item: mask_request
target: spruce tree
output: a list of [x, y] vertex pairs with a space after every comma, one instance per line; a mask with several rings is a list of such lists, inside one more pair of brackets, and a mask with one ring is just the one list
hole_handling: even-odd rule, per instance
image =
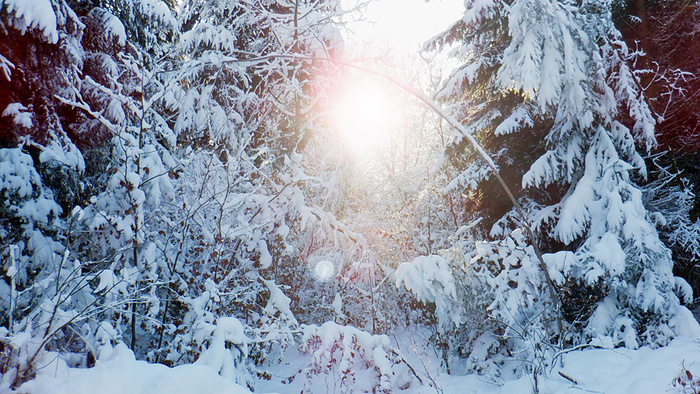
[[[688, 316], [675, 293], [677, 279], [673, 277], [671, 254], [661, 241], [644, 203], [638, 182], [647, 175], [642, 154], [657, 146], [654, 137], [655, 121], [630, 65], [632, 57], [614, 25], [610, 3], [518, 0], [512, 2], [492, 1], [467, 1], [464, 17], [444, 33], [428, 43], [428, 48], [455, 46], [450, 53], [462, 64], [452, 73], [438, 97], [447, 103], [468, 132], [480, 139], [492, 155], [526, 211], [524, 219], [510, 206], [486, 211], [487, 246], [461, 243], [471, 257], [465, 266], [497, 285], [489, 312], [526, 345], [533, 337], [527, 335], [529, 325], [547, 331], [545, 343], [571, 345], [587, 343], [635, 348], [643, 344], [662, 345], [687, 327], [679, 321]], [[444, 154], [456, 173], [451, 190], [489, 196], [493, 175], [471, 152], [462, 135], [457, 135]], [[529, 244], [519, 231], [526, 226], [535, 232], [556, 291], [556, 300], [551, 300]], [[563, 332], [559, 332], [553, 321], [564, 319]]]

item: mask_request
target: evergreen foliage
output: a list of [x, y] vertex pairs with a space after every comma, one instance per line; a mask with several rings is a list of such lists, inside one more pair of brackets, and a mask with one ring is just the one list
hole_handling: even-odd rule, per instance
[[[427, 44], [428, 49], [448, 48], [461, 65], [449, 77], [438, 97], [448, 104], [467, 132], [481, 140], [527, 211], [521, 218], [508, 200], [487, 211], [479, 210], [481, 193], [494, 188], [493, 175], [459, 133], [445, 151], [446, 170], [454, 177], [445, 190], [451, 193], [470, 193], [475, 202], [471, 218], [484, 217], [482, 231], [472, 236], [492, 239], [472, 252], [462, 243], [455, 243], [460, 258], [453, 261], [454, 267], [482, 277], [494, 292], [488, 318], [502, 327], [501, 345], [508, 352], [525, 351], [531, 359], [544, 346], [592, 344], [635, 348], [644, 344], [663, 345], [676, 334], [676, 316], [684, 313], [677, 295], [687, 296], [685, 281], [672, 275], [673, 263], [670, 252], [660, 238], [654, 217], [645, 203], [640, 182], [648, 173], [642, 156], [656, 146], [654, 135], [655, 120], [631, 63], [635, 60], [613, 24], [612, 3], [576, 3], [552, 1], [508, 1], [467, 1], [464, 16], [448, 30]], [[535, 231], [548, 271], [555, 285], [557, 299], [552, 300], [530, 242], [519, 232], [529, 227]], [[553, 323], [558, 319], [564, 320], [563, 333]]]

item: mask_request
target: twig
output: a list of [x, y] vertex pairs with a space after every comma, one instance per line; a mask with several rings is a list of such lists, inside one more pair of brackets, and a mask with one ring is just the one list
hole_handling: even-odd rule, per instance
[[562, 377], [571, 382], [574, 384], [578, 384], [578, 382], [574, 379], [568, 376], [562, 372], [560, 371], [558, 371], [558, 374]]
[[423, 382], [421, 378], [418, 375], [413, 367], [402, 357], [401, 360], [410, 370], [412, 373], [421, 384], [423, 384]]

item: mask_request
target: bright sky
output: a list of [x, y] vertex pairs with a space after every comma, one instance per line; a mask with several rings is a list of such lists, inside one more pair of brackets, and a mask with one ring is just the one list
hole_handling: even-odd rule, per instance
[[[399, 46], [405, 50], [415, 50], [426, 40], [443, 30], [463, 15], [463, 0], [432, 0], [428, 3], [424, 0], [376, 0], [369, 4], [365, 18], [367, 22], [352, 23], [349, 27], [356, 32], [357, 37], [348, 37], [348, 41], [368, 41], [376, 45], [387, 42], [395, 47]], [[346, 8], [355, 4], [357, 0], [342, 0]]]
[[[424, 0], [375, 0], [368, 5], [362, 21], [348, 23], [347, 27], [352, 32], [345, 32], [346, 56], [351, 59], [382, 59], [380, 63], [364, 62], [362, 66], [383, 73], [388, 73], [401, 80], [406, 80], [407, 76], [400, 74], [411, 68], [408, 63], [422, 64], [418, 59], [417, 51], [426, 40], [443, 31], [463, 15], [463, 0], [432, 0], [428, 3]], [[367, 160], [382, 152], [393, 139], [401, 138], [394, 133], [405, 128], [404, 119], [406, 112], [406, 94], [395, 88], [391, 90], [376, 77], [359, 72], [350, 74], [332, 108], [332, 124], [344, 140], [345, 148], [355, 156]], [[342, 0], [344, 9], [352, 9], [358, 0]]]

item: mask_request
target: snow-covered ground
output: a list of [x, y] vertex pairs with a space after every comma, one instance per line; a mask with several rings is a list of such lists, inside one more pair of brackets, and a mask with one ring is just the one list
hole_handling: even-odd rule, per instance
[[[21, 386], [16, 392], [30, 394], [170, 394], [214, 393], [221, 394], [245, 394], [251, 391], [219, 375], [212, 369], [204, 365], [193, 364], [170, 368], [161, 364], [152, 364], [136, 360], [132, 352], [123, 344], [119, 344], [114, 349], [112, 356], [106, 360], [99, 361], [95, 367], [87, 369], [69, 368], [59, 359], [50, 355], [44, 358], [41, 369], [37, 371], [37, 377]], [[3, 381], [0, 387], [0, 392], [7, 389], [7, 382]]]
[[[682, 375], [686, 376], [686, 369], [694, 375], [700, 376], [700, 340], [688, 338], [677, 338], [666, 347], [655, 349], [644, 347], [637, 350], [621, 349], [597, 349], [574, 351], [564, 355], [556, 367], [548, 371], [548, 377], [538, 382], [541, 393], [604, 393], [608, 394], [621, 393], [673, 393], [696, 392], [691, 390], [683, 391], [683, 387], [676, 382], [674, 387], [674, 380]], [[476, 376], [459, 377], [442, 375], [439, 380], [444, 393], [530, 393], [534, 384], [531, 376], [508, 382], [502, 386], [496, 386], [482, 381]], [[695, 388], [700, 391], [700, 383]]]
[[[572, 351], [563, 355], [556, 366], [547, 371], [547, 377], [538, 381], [540, 392], [548, 393], [695, 393], [689, 386], [695, 375], [700, 376], [700, 338], [678, 337], [667, 346], [656, 349], [644, 347], [637, 350], [621, 349], [592, 349]], [[47, 360], [44, 367], [38, 371], [37, 378], [24, 384], [16, 392], [38, 394], [93, 394], [142, 393], [147, 394], [224, 393], [236, 394], [249, 393], [246, 389], [217, 374], [211, 369], [203, 365], [188, 365], [171, 368], [135, 360], [132, 353], [123, 345], [119, 345], [110, 359], [99, 362], [93, 369], [69, 369], [62, 362]], [[477, 376], [458, 376], [436, 373], [432, 376], [438, 388], [424, 372], [430, 368], [418, 362], [416, 370], [424, 381], [423, 385], [414, 383], [406, 390], [394, 390], [400, 393], [527, 393], [532, 391], [533, 381], [530, 375], [498, 385], [485, 381]], [[285, 374], [283, 368], [279, 371], [272, 371], [272, 381], [258, 381], [257, 392], [269, 392], [290, 393], [300, 392], [303, 386], [303, 377], [299, 377], [290, 384], [282, 384], [280, 380]], [[312, 388], [315, 393], [340, 392], [336, 377], [328, 375], [327, 379], [317, 379]], [[285, 369], [292, 370], [298, 367], [297, 360], [290, 360]], [[686, 384], [685, 388], [676, 380], [680, 377]], [[695, 391], [700, 389], [700, 381], [696, 381]]]

